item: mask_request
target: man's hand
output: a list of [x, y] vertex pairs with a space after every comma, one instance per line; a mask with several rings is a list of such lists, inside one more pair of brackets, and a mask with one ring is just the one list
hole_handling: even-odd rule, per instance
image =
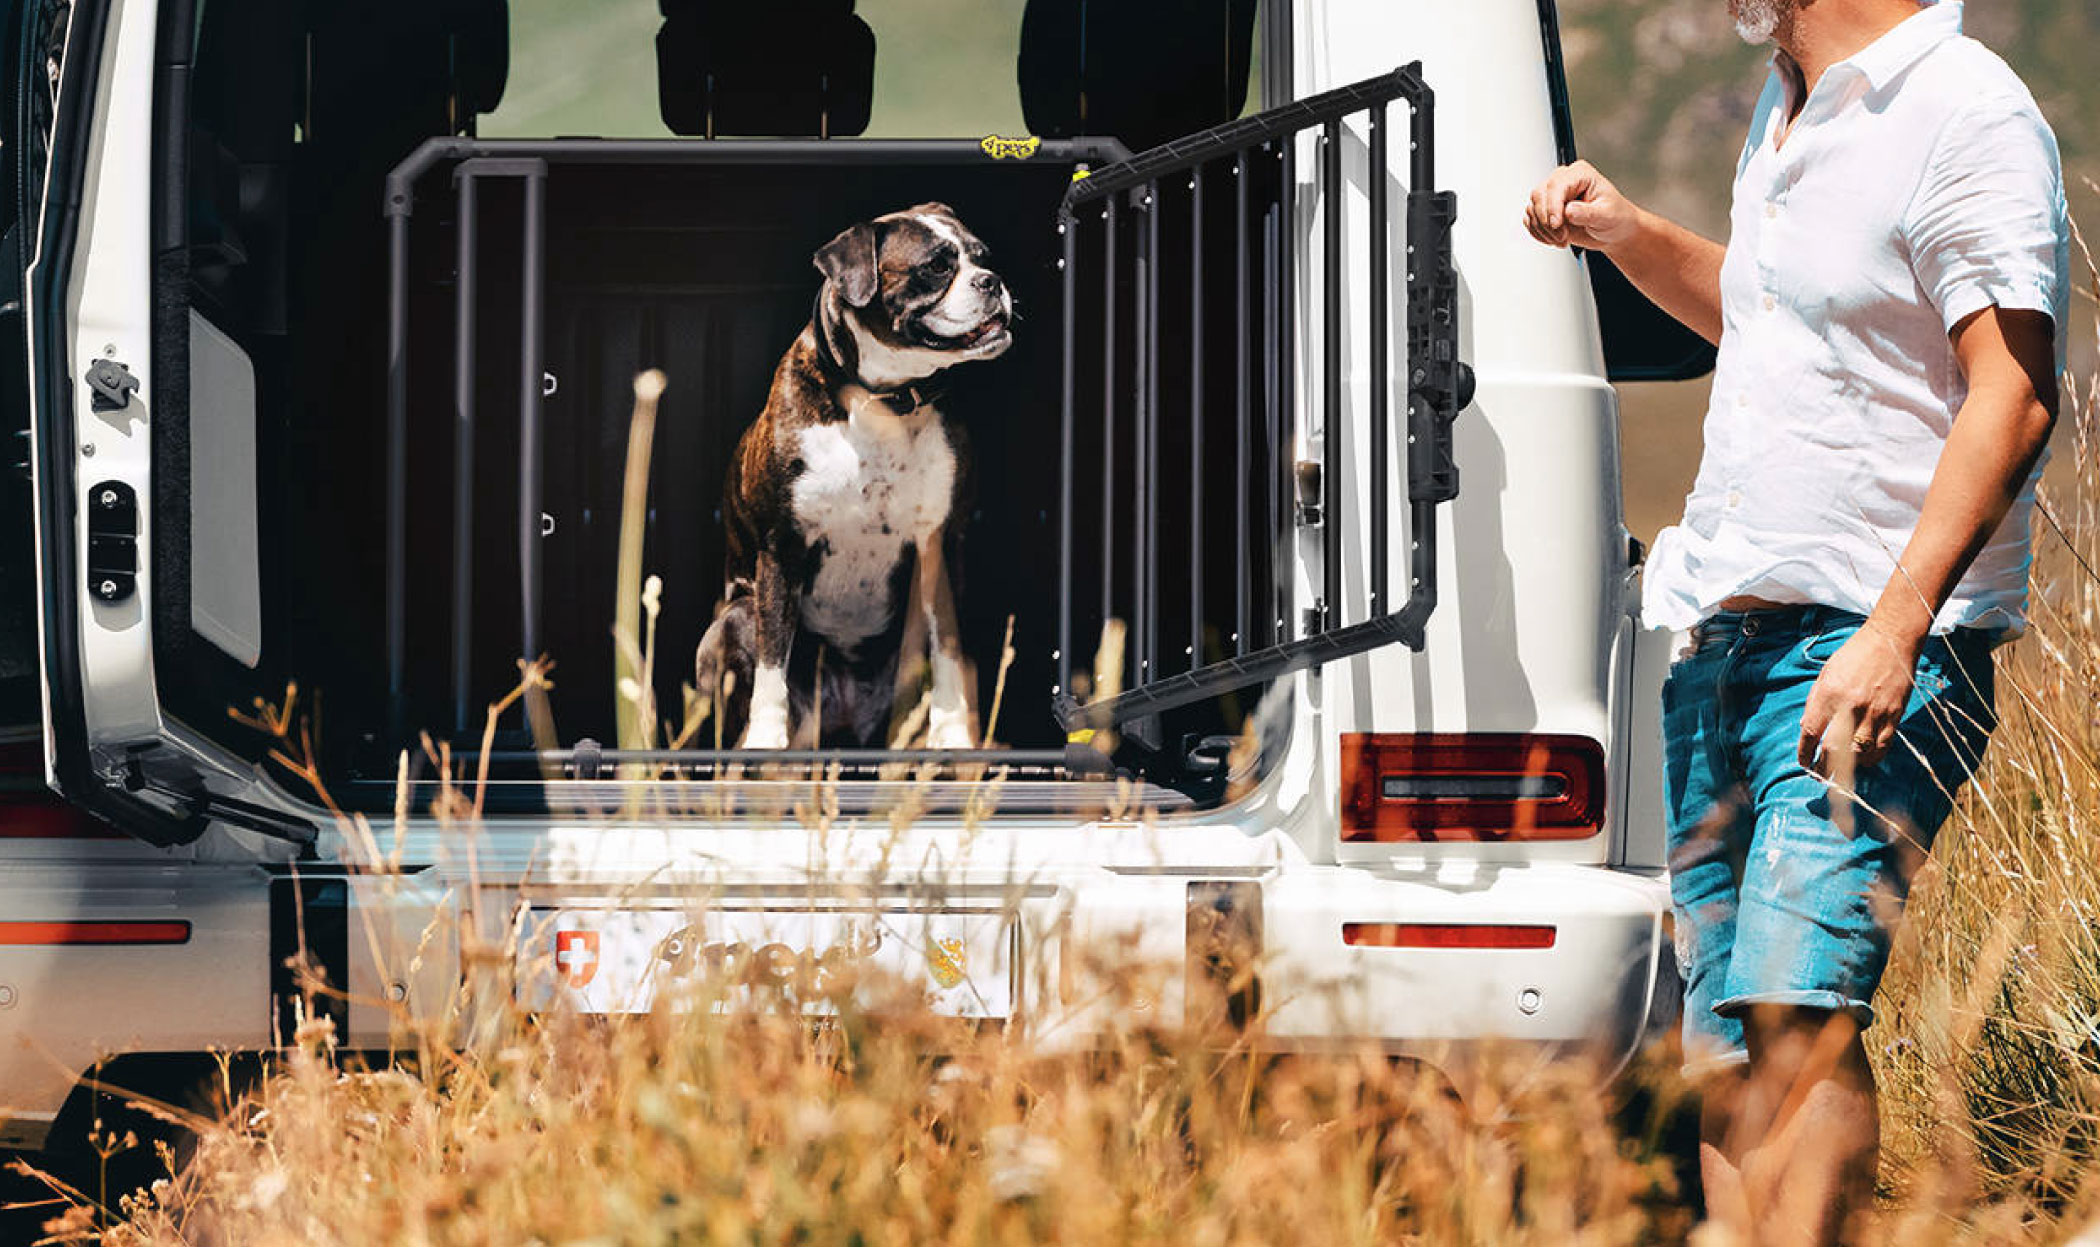
[[1584, 160], [1559, 168], [1532, 192], [1525, 214], [1525, 226], [1536, 240], [1554, 246], [1574, 246], [1609, 252], [1615, 247], [1631, 240], [1640, 228], [1641, 210], [1619, 192], [1615, 185]]
[[1827, 662], [1807, 697], [1798, 748], [1800, 766], [1825, 777], [1832, 773], [1834, 759], [1841, 753], [1854, 754], [1853, 767], [1864, 768], [1878, 764], [1892, 743], [1910, 696], [1921, 641], [1901, 641], [1869, 622], [1846, 641]]
[[1626, 277], [1661, 308], [1707, 340], [1717, 344], [1723, 327], [1719, 276], [1725, 248], [1636, 205], [1586, 161], [1560, 167], [1533, 191], [1523, 217], [1526, 230], [1537, 240], [1548, 245], [1586, 248], [1606, 253]]

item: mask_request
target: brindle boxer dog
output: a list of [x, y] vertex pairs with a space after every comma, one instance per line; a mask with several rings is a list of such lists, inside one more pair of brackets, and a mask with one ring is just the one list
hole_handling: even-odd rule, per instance
[[1011, 344], [1012, 299], [1001, 278], [985, 265], [988, 251], [945, 204], [926, 203], [847, 228], [813, 256], [824, 279], [811, 319], [776, 369], [766, 408], [743, 436], [729, 474], [724, 505], [728, 545], [725, 598], [698, 651], [696, 673], [703, 696], [719, 695], [727, 673], [736, 676], [722, 708], [724, 737], [752, 749], [838, 744], [883, 745], [894, 708], [915, 702], [925, 660], [932, 662], [927, 744], [936, 748], [970, 748], [976, 729], [951, 590], [968, 478], [967, 450], [959, 425], [938, 407], [937, 378], [954, 364], [997, 357]]

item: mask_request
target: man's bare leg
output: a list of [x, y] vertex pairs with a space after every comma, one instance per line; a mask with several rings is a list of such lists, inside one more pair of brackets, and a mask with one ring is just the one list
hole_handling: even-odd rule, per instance
[[1747, 1065], [1711, 1075], [1701, 1086], [1699, 1168], [1708, 1223], [1726, 1228], [1735, 1241], [1748, 1243], [1752, 1219], [1744, 1197], [1740, 1165], [1740, 1152], [1735, 1145], [1738, 1118], [1742, 1115], [1749, 1084]]
[[1758, 1010], [1745, 1025], [1751, 1061], [1744, 1074], [1721, 1077], [1710, 1087], [1702, 1116], [1701, 1170], [1710, 1216], [1747, 1242], [1766, 1247], [1782, 1245], [1840, 1243], [1850, 1217], [1871, 1202], [1878, 1161], [1878, 1106], [1872, 1073], [1855, 1023], [1847, 1016], [1814, 1009], [1771, 1007]]

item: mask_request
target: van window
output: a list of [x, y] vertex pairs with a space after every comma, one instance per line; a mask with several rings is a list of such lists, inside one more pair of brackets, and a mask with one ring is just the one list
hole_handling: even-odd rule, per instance
[[[49, 96], [32, 92], [28, 116], [22, 116], [24, 64], [42, 64], [44, 49], [63, 34], [64, 14], [46, 16], [51, 5], [22, 0], [0, 4], [0, 738], [34, 730], [40, 719], [39, 651], [36, 612], [37, 596], [32, 499], [22, 277], [26, 242], [22, 206], [38, 197], [37, 179], [49, 115]], [[45, 36], [35, 40], [25, 38], [24, 25], [34, 19]], [[22, 138], [33, 146], [29, 160], [22, 159]]]
[[[1022, 97], [1081, 85], [1113, 118], [1119, 83], [1139, 84], [1146, 117], [1094, 123], [1087, 133], [1119, 133], [1134, 150], [1259, 109], [1255, 0], [860, 0], [810, 0], [752, 5], [716, 0], [510, 0], [510, 78], [501, 104], [479, 121], [478, 134], [488, 137], [594, 136], [608, 138], [658, 138], [705, 132], [702, 127], [666, 124], [680, 81], [743, 65], [777, 81], [801, 72], [849, 77], [873, 46], [871, 98], [841, 108], [866, 125], [836, 124], [828, 132], [879, 138], [968, 138], [1079, 133], [1058, 124], [1056, 104]], [[1121, 135], [1156, 117], [1163, 130]], [[1147, 66], [1134, 74], [1123, 61]]]

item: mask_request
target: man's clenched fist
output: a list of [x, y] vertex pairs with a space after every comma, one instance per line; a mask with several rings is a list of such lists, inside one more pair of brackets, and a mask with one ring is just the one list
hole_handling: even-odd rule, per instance
[[1616, 246], [1630, 240], [1640, 228], [1641, 210], [1621, 194], [1611, 182], [1584, 160], [1557, 169], [1532, 192], [1525, 214], [1525, 226], [1534, 238], [1548, 245], [1581, 247], [1609, 252]]

